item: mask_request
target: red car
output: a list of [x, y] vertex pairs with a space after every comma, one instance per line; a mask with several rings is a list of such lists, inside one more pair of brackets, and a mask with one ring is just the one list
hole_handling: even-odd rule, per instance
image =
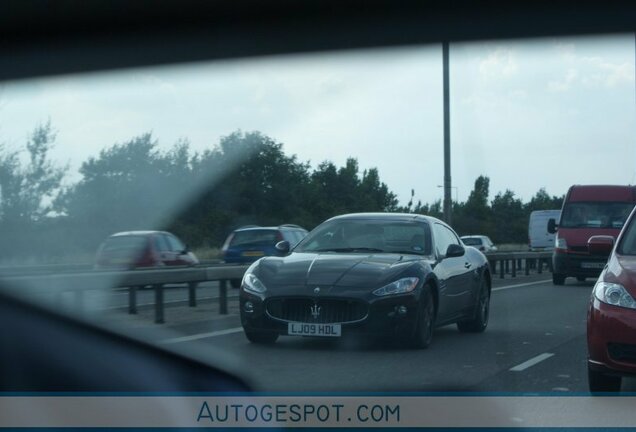
[[592, 392], [616, 392], [621, 389], [622, 376], [636, 376], [636, 218], [634, 210], [629, 217], [614, 246], [614, 239], [610, 236], [592, 236], [587, 243], [591, 253], [602, 254], [611, 252], [610, 258], [595, 285], [589, 307], [587, 324], [588, 360], [588, 375], [589, 387]]
[[98, 249], [95, 268], [102, 269], [147, 267], [184, 265], [195, 265], [199, 263], [198, 259], [192, 252], [188, 250], [187, 246], [171, 233], [160, 231], [129, 231], [114, 234], [107, 238]]

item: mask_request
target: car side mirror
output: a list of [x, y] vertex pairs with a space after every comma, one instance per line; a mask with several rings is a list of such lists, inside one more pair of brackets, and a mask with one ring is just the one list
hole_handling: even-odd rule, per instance
[[554, 218], [550, 218], [548, 221], [547, 230], [550, 234], [552, 234], [556, 233], [557, 229], [557, 226], [556, 221]]
[[289, 241], [285, 240], [277, 242], [275, 246], [275, 247], [278, 252], [282, 254], [286, 254], [289, 253], [290, 249], [290, 245]]
[[595, 255], [609, 256], [612, 251], [614, 244], [615, 240], [612, 236], [602, 235], [599, 235], [590, 237], [587, 243], [590, 254]]
[[461, 245], [455, 244], [450, 244], [447, 249], [445, 256], [447, 258], [464, 256], [465, 250]]

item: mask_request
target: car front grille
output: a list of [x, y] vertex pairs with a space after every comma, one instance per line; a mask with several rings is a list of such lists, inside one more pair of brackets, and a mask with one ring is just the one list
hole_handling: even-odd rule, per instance
[[613, 343], [609, 343], [607, 349], [608, 347], [608, 352], [611, 358], [616, 361], [636, 363], [636, 345], [624, 344]]
[[291, 298], [277, 298], [268, 300], [266, 307], [267, 312], [270, 317], [280, 320], [291, 322], [320, 323], [348, 323], [362, 320], [367, 316], [368, 310], [367, 304], [359, 300], [345, 299], [335, 299]]

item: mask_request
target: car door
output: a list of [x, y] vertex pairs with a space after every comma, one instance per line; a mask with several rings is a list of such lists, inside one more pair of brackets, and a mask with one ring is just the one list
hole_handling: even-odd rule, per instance
[[472, 277], [473, 270], [472, 265], [467, 258], [466, 254], [459, 257], [446, 257], [445, 255], [449, 245], [454, 244], [461, 245], [459, 238], [447, 227], [439, 223], [433, 224], [435, 252], [437, 257], [438, 262], [434, 271], [440, 281], [440, 296], [444, 301], [440, 301], [439, 310], [439, 319], [442, 321], [453, 318], [462, 314], [465, 308], [471, 304], [473, 288]]

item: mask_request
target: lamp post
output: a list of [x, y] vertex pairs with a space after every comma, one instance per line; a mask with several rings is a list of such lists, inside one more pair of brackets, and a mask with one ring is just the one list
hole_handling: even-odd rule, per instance
[[[455, 190], [456, 197], [455, 202], [459, 203], [458, 198], [458, 187], [454, 186], [451, 186], [450, 188]], [[444, 188], [444, 186], [442, 185], [437, 185], [438, 188]]]

